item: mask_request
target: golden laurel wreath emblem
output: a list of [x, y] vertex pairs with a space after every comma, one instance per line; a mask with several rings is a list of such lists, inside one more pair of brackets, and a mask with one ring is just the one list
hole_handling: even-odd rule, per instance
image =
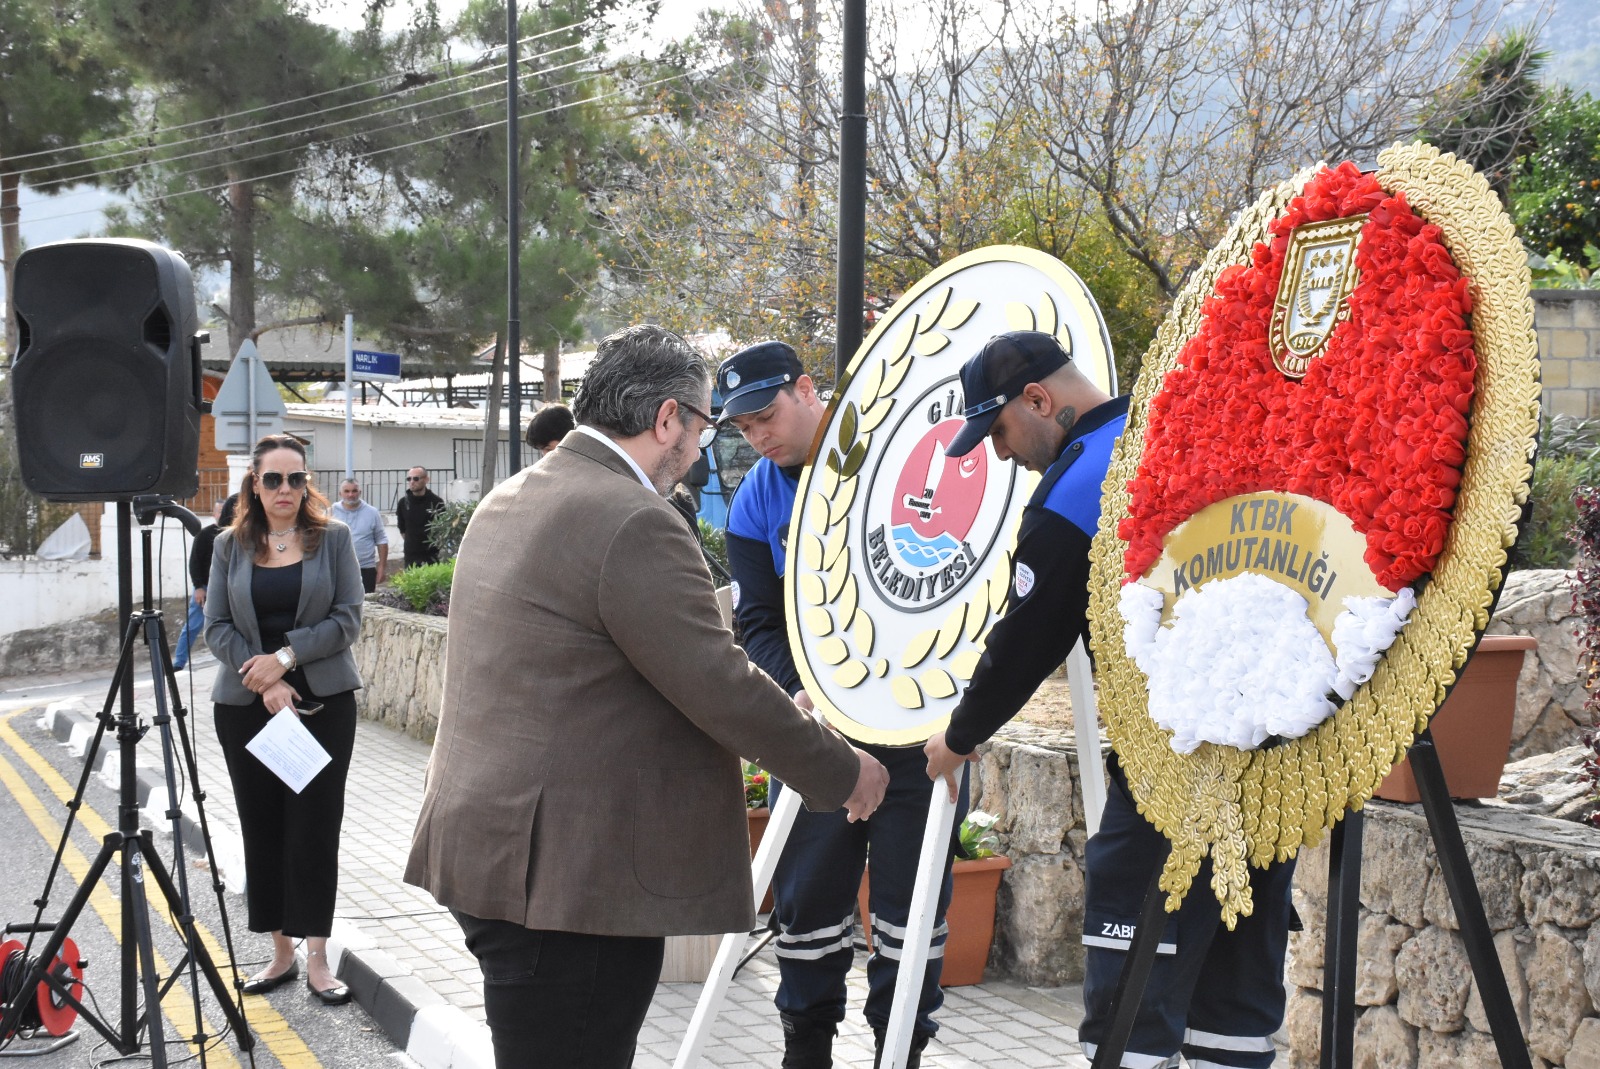
[[[983, 339], [968, 338], [972, 349], [952, 350], [952, 336], [986, 308], [994, 330], [1035, 329], [1056, 335], [1070, 351], [1074, 343], [1063, 308], [1046, 288], [1034, 302], [1006, 300], [1002, 311], [987, 297], [970, 298], [946, 280], [966, 267], [1001, 261], [1021, 263], [1049, 274], [1071, 275], [1058, 261], [1032, 250], [1001, 247], [977, 250], [942, 266], [903, 297], [866, 343], [834, 392], [814, 461], [803, 473], [789, 535], [789, 562], [785, 576], [791, 646], [802, 681], [820, 712], [853, 739], [892, 745], [920, 744], [946, 721], [921, 718], [914, 727], [892, 730], [865, 724], [826, 697], [829, 690], [858, 693], [871, 679], [883, 681], [894, 704], [902, 711], [937, 714], [936, 704], [955, 698], [976, 669], [985, 641], [1008, 596], [1016, 521], [1034, 479], [1019, 470], [990, 468], [989, 479], [1014, 479], [1011, 504], [992, 549], [992, 562], [967, 575], [936, 625], [890, 640], [863, 594], [867, 564], [860, 546], [864, 488], [869, 462], [885, 444], [885, 424], [902, 400], [897, 396], [917, 360], [944, 360], [951, 376]], [[1079, 321], [1089, 318], [1099, 332], [1094, 339], [1077, 339], [1093, 348], [1109, 373], [1111, 362], [1099, 316], [1081, 282], [1070, 276], [1083, 293], [1065, 293]]]
[[1539, 410], [1540, 386], [1525, 254], [1506, 215], [1484, 178], [1454, 157], [1419, 143], [1391, 147], [1379, 156], [1378, 182], [1389, 193], [1403, 192], [1413, 210], [1443, 230], [1443, 241], [1471, 286], [1474, 347], [1478, 365], [1466, 459], [1448, 543], [1408, 622], [1367, 683], [1310, 734], [1269, 749], [1246, 751], [1205, 742], [1192, 754], [1177, 754], [1147, 711], [1144, 677], [1124, 647], [1118, 602], [1126, 545], [1115, 532], [1128, 511], [1128, 482], [1138, 469], [1151, 399], [1201, 324], [1201, 308], [1225, 267], [1248, 262], [1254, 244], [1270, 238], [1267, 227], [1320, 168], [1309, 168], [1261, 196], [1235, 223], [1180, 294], [1147, 354], [1128, 418], [1103, 487], [1102, 519], [1091, 553], [1090, 608], [1102, 713], [1140, 811], [1173, 842], [1161, 879], [1168, 911], [1177, 909], [1208, 853], [1212, 861], [1212, 887], [1229, 926], [1253, 911], [1247, 870], [1293, 857], [1302, 846], [1315, 846], [1349, 808], [1359, 809], [1427, 725], [1486, 627], [1528, 492]]

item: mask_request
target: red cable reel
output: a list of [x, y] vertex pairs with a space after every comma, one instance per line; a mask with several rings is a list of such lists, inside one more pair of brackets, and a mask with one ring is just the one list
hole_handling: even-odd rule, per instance
[[[20, 998], [25, 1004], [15, 1030], [25, 1033], [43, 1031], [50, 1036], [59, 1037], [68, 1034], [77, 1018], [77, 1010], [49, 983], [41, 979], [33, 992], [22, 992], [21, 983], [33, 963], [25, 957], [23, 944], [15, 939], [0, 943], [0, 1004], [7, 1008]], [[65, 985], [74, 1000], [81, 1000], [83, 992], [83, 961], [73, 940], [67, 937], [46, 972]], [[0, 1036], [0, 1041], [11, 1039], [10, 1033]]]

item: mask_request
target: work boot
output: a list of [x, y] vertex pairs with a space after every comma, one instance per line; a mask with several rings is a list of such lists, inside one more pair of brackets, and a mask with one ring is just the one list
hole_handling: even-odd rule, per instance
[[[928, 1033], [914, 1031], [909, 1050], [905, 1069], [920, 1069], [920, 1057], [931, 1037]], [[875, 1050], [874, 1069], [880, 1069], [880, 1063], [883, 1055], [886, 1038], [886, 1028], [873, 1027], [873, 1031], [875, 1038]]]
[[780, 1013], [785, 1043], [785, 1052], [781, 1065], [782, 1069], [832, 1069], [831, 1046], [837, 1031], [837, 1023], [813, 1020], [788, 1014]]

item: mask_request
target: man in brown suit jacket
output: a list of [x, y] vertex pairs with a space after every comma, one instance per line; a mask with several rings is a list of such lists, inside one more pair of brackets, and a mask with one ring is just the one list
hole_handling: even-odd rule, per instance
[[721, 623], [710, 576], [687, 526], [661, 494], [685, 475], [710, 424], [709, 372], [703, 357], [678, 336], [656, 327], [634, 327], [603, 340], [574, 404], [578, 425], [551, 454], [494, 489], [479, 505], [462, 542], [452, 592], [442, 711], [406, 877], [453, 910], [484, 973], [485, 1006], [499, 1068], [628, 1066], [659, 974], [665, 935], [737, 931], [753, 922], [739, 754], [800, 790], [812, 808], [846, 808], [854, 820], [871, 815], [888, 782], [882, 766], [805, 713], [743, 654]]

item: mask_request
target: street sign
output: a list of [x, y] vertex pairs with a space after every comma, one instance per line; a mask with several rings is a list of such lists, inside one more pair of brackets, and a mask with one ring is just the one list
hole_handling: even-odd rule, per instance
[[352, 350], [352, 379], [358, 381], [401, 382], [401, 359], [399, 354], [373, 351]]
[[286, 408], [253, 341], [246, 339], [242, 344], [213, 403], [212, 412], [215, 422], [215, 441], [217, 449], [226, 453], [250, 453], [261, 436], [282, 433]]

